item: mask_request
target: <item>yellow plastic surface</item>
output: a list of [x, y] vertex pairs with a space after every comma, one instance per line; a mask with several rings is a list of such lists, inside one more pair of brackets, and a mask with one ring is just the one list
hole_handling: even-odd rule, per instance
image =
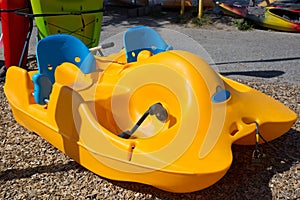
[[[82, 165], [97, 174], [110, 179], [138, 182], [152, 185], [158, 188], [173, 192], [191, 192], [205, 188], [215, 183], [224, 176], [232, 162], [232, 154], [231, 147], [232, 143], [245, 144], [255, 144], [255, 122], [259, 123], [259, 132], [268, 140], [272, 140], [287, 132], [296, 120], [297, 115], [282, 104], [267, 96], [249, 87], [226, 78], [219, 75], [198, 56], [184, 51], [172, 50], [154, 55], [144, 52], [139, 56], [137, 62], [127, 64], [124, 52], [113, 54], [107, 57], [96, 57], [98, 71], [92, 74], [84, 75], [75, 65], [68, 63], [63, 63], [55, 71], [55, 81], [48, 105], [42, 106], [35, 103], [32, 94], [34, 89], [31, 79], [33, 73], [17, 67], [10, 67], [7, 73], [5, 92], [16, 120], [30, 130], [35, 132]], [[150, 115], [130, 139], [124, 139], [117, 136], [121, 132], [130, 129], [150, 106], [158, 102], [162, 104], [169, 114], [166, 122], [161, 122]], [[229, 91], [231, 95], [226, 101], [219, 103], [214, 103], [211, 98], [216, 92], [218, 87]]]
[[263, 21], [264, 26], [270, 28], [278, 30], [286, 31], [299, 32], [300, 32], [300, 30], [299, 23], [293, 22], [280, 16], [276, 15], [269, 10], [275, 9], [277, 8], [267, 7], [265, 13], [264, 12], [265, 17]]

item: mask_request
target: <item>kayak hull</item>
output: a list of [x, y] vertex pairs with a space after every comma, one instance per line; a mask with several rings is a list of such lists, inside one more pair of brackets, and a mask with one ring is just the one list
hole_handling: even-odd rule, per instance
[[69, 34], [74, 36], [78, 38], [84, 42], [89, 48], [98, 46], [99, 41], [103, 14], [101, 10], [103, 7], [103, 0], [96, 0], [64, 1], [49, 1], [31, 0], [31, 3], [34, 15], [39, 15], [35, 19], [39, 33], [39, 36], [41, 39], [53, 34]]
[[[29, 30], [29, 18], [17, 15], [13, 12], [1, 12], [1, 20], [3, 37], [4, 53], [5, 65], [7, 68], [11, 66], [18, 66], [20, 61], [22, 52], [26, 39], [27, 34]], [[29, 6], [26, 0], [1, 0], [1, 10], [11, 10], [25, 8]], [[26, 63], [28, 51], [25, 51], [21, 68], [24, 67]]]
[[300, 16], [299, 10], [295, 10], [287, 8], [281, 7], [282, 8], [274, 7], [249, 7], [246, 5], [239, 5], [228, 3], [218, 3], [218, 5], [224, 12], [232, 14], [252, 21], [264, 27], [276, 30], [291, 32], [300, 32], [300, 24], [299, 20]]

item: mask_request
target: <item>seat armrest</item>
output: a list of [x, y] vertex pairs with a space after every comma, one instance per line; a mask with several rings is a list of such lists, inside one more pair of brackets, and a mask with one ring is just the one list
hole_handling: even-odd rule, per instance
[[34, 98], [36, 102], [37, 103], [42, 105], [47, 104], [48, 100], [49, 102], [49, 97], [52, 90], [52, 83], [49, 78], [45, 75], [39, 74], [39, 73], [33, 75], [32, 80], [34, 84]]
[[66, 62], [64, 63], [63, 63], [56, 68], [55, 75], [55, 82], [60, 84], [63, 85], [67, 85], [72, 87], [75, 89], [79, 89], [88, 87], [92, 84], [92, 80], [89, 75], [85, 75], [77, 66], [71, 63], [67, 62]]

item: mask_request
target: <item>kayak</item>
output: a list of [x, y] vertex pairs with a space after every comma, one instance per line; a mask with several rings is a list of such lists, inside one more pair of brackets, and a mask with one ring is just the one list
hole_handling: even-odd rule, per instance
[[23, 49], [28, 31], [29, 31], [29, 19], [25, 17], [16, 15], [13, 11], [20, 9], [28, 8], [28, 2], [25, 0], [1, 0], [0, 4], [1, 6], [1, 19], [3, 39], [4, 54], [5, 64], [6, 68], [13, 66], [18, 66], [19, 62], [23, 65], [20, 67], [25, 67], [28, 52], [27, 49], [24, 52], [23, 59], [21, 62], [20, 61]]
[[98, 46], [102, 21], [103, 7], [103, 0], [79, 0], [75, 1], [59, 0], [49, 1], [31, 0], [32, 8], [39, 34], [39, 38], [43, 38], [52, 34], [70, 34], [77, 37], [85, 43], [89, 47], [94, 47]]
[[296, 11], [300, 12], [300, 0], [283, 0], [279, 1], [275, 1], [269, 4], [271, 5], [268, 6], [273, 7], [279, 7], [289, 9], [298, 10]]
[[288, 8], [282, 7], [250, 7], [246, 5], [241, 5], [234, 3], [217, 3], [222, 10], [227, 13], [236, 15], [252, 21], [264, 27], [276, 30], [291, 32], [300, 32], [300, 14], [299, 10], [295, 9]]
[[212, 185], [222, 178], [230, 167], [233, 158], [231, 147], [232, 143], [248, 145], [257, 144], [258, 133], [267, 141], [277, 138], [287, 132], [296, 120], [297, 115], [283, 104], [252, 88], [222, 76], [215, 71], [199, 56], [183, 50], [175, 50], [161, 38], [156, 31], [148, 27], [140, 26], [129, 28], [123, 35], [124, 50], [106, 56], [95, 56], [78, 38], [63, 34], [51, 35], [39, 41], [37, 45], [37, 60], [39, 69], [35, 72], [16, 67], [9, 67], [4, 90], [14, 116], [18, 123], [39, 135], [83, 166], [94, 173], [113, 180], [137, 182], [151, 185], [166, 191], [180, 193], [197, 191]]
[[292, 1], [276, 1], [270, 4], [269, 7], [279, 8], [283, 8], [287, 10], [290, 10], [294, 12], [300, 13], [300, 1], [298, 0], [294, 0], [296, 1], [290, 0]]

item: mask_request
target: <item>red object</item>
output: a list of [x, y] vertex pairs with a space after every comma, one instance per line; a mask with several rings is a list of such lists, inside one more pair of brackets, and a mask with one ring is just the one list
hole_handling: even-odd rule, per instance
[[[28, 7], [28, 0], [0, 0], [0, 6], [2, 11], [1, 14], [1, 20], [3, 37], [4, 53], [5, 65], [7, 68], [11, 66], [18, 66], [26, 38], [29, 27], [29, 19], [26, 17], [17, 15], [13, 12], [4, 12], [6, 11]], [[24, 67], [26, 63], [28, 51], [26, 51], [23, 58], [22, 67]]]

